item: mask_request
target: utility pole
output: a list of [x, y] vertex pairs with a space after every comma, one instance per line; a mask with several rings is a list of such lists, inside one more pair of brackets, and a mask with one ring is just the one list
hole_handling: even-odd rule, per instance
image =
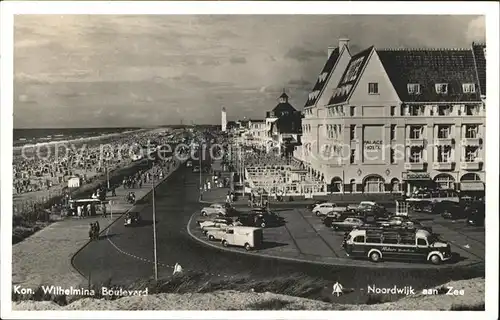
[[156, 282], [158, 279], [158, 270], [157, 255], [157, 251], [156, 230], [156, 222], [155, 193], [155, 182], [153, 177], [152, 191], [152, 195], [153, 207], [152, 206], [153, 214], [153, 230], [154, 250], [154, 276]]

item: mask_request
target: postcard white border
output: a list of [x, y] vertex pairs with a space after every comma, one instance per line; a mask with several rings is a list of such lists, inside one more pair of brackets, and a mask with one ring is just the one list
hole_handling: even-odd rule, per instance
[[[487, 65], [487, 83], [488, 99], [486, 128], [487, 136], [486, 142], [487, 184], [487, 218], [486, 247], [488, 263], [486, 267], [486, 312], [453, 312], [451, 316], [455, 319], [491, 319], [498, 315], [498, 188], [499, 112], [498, 107], [499, 95], [498, 66], [499, 48], [498, 44], [499, 16], [499, 6], [494, 2], [311, 2], [292, 2], [210, 1], [148, 2], [144, 1], [130, 2], [113, 1], [103, 2], [93, 2], [3, 1], [1, 5], [1, 109], [1, 150], [0, 154], [1, 168], [0, 182], [1, 186], [1, 278], [3, 285], [1, 289], [1, 308], [2, 318], [57, 319], [68, 318], [125, 319], [143, 318], [156, 319], [170, 318], [207, 319], [229, 318], [246, 319], [297, 319], [301, 318], [308, 319], [350, 318], [363, 315], [364, 311], [354, 312], [310, 311], [265, 312], [185, 311], [140, 311], [136, 312], [124, 311], [62, 311], [32, 312], [11, 310], [11, 286], [12, 238], [12, 216], [8, 214], [12, 209], [12, 153], [13, 67], [13, 14], [19, 14], [215, 14], [391, 14], [411, 14], [486, 15], [488, 56]], [[431, 311], [392, 311], [372, 313], [369, 318], [380, 319], [396, 317], [409, 319], [442, 315]]]

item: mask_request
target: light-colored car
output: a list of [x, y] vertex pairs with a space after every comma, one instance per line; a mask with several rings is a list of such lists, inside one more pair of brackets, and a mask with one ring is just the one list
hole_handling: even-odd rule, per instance
[[372, 207], [373, 206], [377, 206], [379, 205], [375, 202], [371, 201], [362, 201], [358, 204], [351, 204], [346, 207], [350, 210], [361, 210]]
[[202, 216], [214, 215], [215, 214], [226, 215], [226, 210], [224, 205], [216, 203], [217, 204], [211, 204], [210, 206], [202, 208], [201, 213]]
[[206, 233], [207, 238], [211, 241], [220, 240], [224, 237], [223, 236], [226, 232], [227, 228], [223, 227], [225, 228], [210, 228], [210, 230], [207, 230]]
[[325, 216], [329, 213], [334, 212], [342, 212], [347, 210], [347, 207], [343, 207], [339, 206], [334, 203], [326, 202], [328, 203], [325, 203], [319, 204], [314, 207], [312, 211], [316, 216]]

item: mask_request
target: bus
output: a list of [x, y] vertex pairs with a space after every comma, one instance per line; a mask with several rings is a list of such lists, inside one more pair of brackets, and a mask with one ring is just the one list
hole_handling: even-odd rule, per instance
[[343, 246], [347, 256], [355, 258], [367, 258], [373, 262], [378, 262], [384, 260], [426, 261], [436, 265], [448, 260], [452, 257], [450, 245], [437, 237], [426, 230], [418, 229], [395, 228], [387, 227], [359, 227], [348, 233], [344, 241]]

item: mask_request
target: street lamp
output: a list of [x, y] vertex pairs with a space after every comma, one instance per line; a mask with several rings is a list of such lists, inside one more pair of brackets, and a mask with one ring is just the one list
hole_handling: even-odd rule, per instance
[[158, 279], [158, 272], [157, 255], [157, 251], [156, 230], [156, 218], [155, 197], [155, 182], [154, 177], [153, 175], [152, 193], [152, 197], [153, 205], [152, 210], [153, 208], [153, 231], [154, 251], [154, 276], [156, 282]]

